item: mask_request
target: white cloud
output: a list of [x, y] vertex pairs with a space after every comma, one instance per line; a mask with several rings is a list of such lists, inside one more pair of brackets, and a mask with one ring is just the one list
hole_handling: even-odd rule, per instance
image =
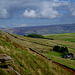
[[29, 10], [25, 10], [25, 11], [22, 16], [25, 17], [36, 18], [37, 16], [36, 12], [33, 10], [27, 11]]
[[0, 9], [0, 18], [8, 18], [9, 17], [9, 13], [8, 13], [7, 9]]
[[25, 13], [24, 11], [22, 15], [23, 17], [34, 18], [53, 18], [60, 17], [60, 15], [57, 11], [52, 8], [46, 8], [48, 9], [44, 9], [40, 11], [31, 10], [27, 11], [29, 10], [25, 10]]
[[47, 1], [43, 1], [41, 5], [42, 5], [41, 9], [40, 14], [43, 18], [54, 18], [59, 17], [60, 13], [58, 13], [58, 10], [57, 12], [56, 7], [60, 6], [59, 5], [59, 3], [51, 2]]
[[56, 3], [47, 1], [42, 1], [41, 4], [37, 10], [30, 9], [29, 11], [27, 10], [24, 11], [22, 15], [23, 17], [34, 18], [54, 18], [62, 16], [61, 15], [55, 8], [60, 6], [60, 3]]
[[[15, 0], [0, 0], [0, 10], [1, 8], [0, 13], [0, 18], [8, 18], [10, 13], [10, 15], [13, 15], [15, 13], [16, 14], [21, 10], [25, 10], [22, 14], [23, 17], [34, 18], [57, 18], [61, 16], [62, 16], [60, 12], [59, 14], [59, 10], [68, 10], [67, 14], [69, 12], [71, 11], [69, 10], [73, 7], [74, 9], [74, 6], [72, 6], [70, 1], [68, 1], [60, 0], [62, 1], [58, 0], [19, 0], [21, 1]], [[72, 16], [73, 14], [74, 16], [74, 12], [72, 12]], [[29, 8], [29, 10], [26, 9]], [[70, 13], [69, 16], [70, 15], [71, 15]]]
[[40, 15], [44, 18], [55, 18], [59, 16], [59, 13], [52, 8], [48, 8], [50, 9], [45, 9], [40, 12]]

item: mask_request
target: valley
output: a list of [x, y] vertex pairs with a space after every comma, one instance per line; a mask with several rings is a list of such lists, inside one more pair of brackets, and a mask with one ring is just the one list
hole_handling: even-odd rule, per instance
[[[60, 41], [61, 41], [62, 44], [61, 44], [60, 44], [58, 39], [55, 39], [55, 37], [54, 37], [54, 40], [45, 39], [33, 38], [26, 37], [18, 35], [7, 33], [0, 31], [0, 54], [2, 53], [7, 54], [12, 57], [13, 61], [14, 59], [14, 64], [10, 65], [21, 74], [24, 75], [28, 75], [28, 74], [32, 75], [36, 74], [35, 75], [39, 74], [40, 75], [40, 74], [47, 75], [58, 75], [58, 72], [60, 75], [63, 71], [63, 75], [71, 75], [72, 73], [67, 71], [61, 67], [60, 67], [54, 63], [50, 62], [52, 61], [47, 60], [50, 59], [53, 61], [55, 61], [59, 63], [69, 67], [73, 69], [75, 69], [75, 60], [70, 60], [61, 58], [61, 54], [53, 51], [52, 52], [53, 46], [57, 45], [58, 42], [59, 44], [59, 45], [63, 45], [63, 44], [66, 45], [66, 43], [64, 44], [62, 41], [63, 36]], [[75, 48], [74, 45], [74, 41], [73, 43], [71, 42], [69, 43], [72, 43], [68, 45], [67, 46], [69, 47], [69, 51], [73, 53], [75, 52], [74, 49]], [[11, 71], [5, 71], [4, 69], [0, 69], [1, 74], [2, 73], [14, 75], [14, 72], [10, 70]], [[48, 59], [42, 57], [43, 56], [41, 56], [38, 54], [30, 50], [31, 49], [32, 49], [39, 53], [44, 55], [44, 57], [45, 55]], [[68, 35], [69, 38], [72, 34], [73, 38], [75, 33], [69, 33], [71, 35], [69, 36], [67, 32], [65, 35]], [[45, 37], [51, 38], [51, 37], [53, 38], [52, 36], [48, 35], [45, 35]], [[57, 35], [54, 34], [53, 36], [55, 35], [55, 36], [58, 35], [57, 36], [60, 34], [55, 34]], [[71, 44], [72, 44], [73, 46], [71, 47]], [[62, 35], [61, 33], [60, 35]], [[67, 42], [69, 41], [65, 41]]]

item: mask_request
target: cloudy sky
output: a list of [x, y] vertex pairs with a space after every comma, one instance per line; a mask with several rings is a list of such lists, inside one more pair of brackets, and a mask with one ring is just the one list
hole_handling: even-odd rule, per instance
[[48, 25], [63, 24], [75, 23], [75, 0], [0, 0], [0, 28], [5, 27], [3, 28], [8, 27], [18, 27], [29, 26], [33, 26]]

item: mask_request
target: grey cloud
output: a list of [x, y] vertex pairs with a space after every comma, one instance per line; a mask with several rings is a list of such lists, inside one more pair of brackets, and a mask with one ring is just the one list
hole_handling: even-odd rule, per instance
[[9, 13], [8, 13], [7, 9], [0, 9], [0, 18], [4, 19], [2, 18], [8, 18], [9, 17]]
[[[12, 15], [13, 17], [14, 13], [17, 13], [22, 9], [31, 8], [37, 8], [38, 4], [40, 0], [0, 0], [0, 10], [1, 14], [0, 12], [0, 18], [8, 18], [10, 16], [8, 15], [9, 13], [11, 17]], [[4, 12], [1, 12], [5, 9], [7, 13], [7, 15], [5, 12], [5, 15]], [[4, 15], [3, 17], [3, 13]], [[17, 12], [15, 12], [15, 11], [16, 11]]]
[[[23, 13], [23, 17], [30, 17], [30, 18], [58, 18], [58, 17], [61, 17], [63, 15], [56, 10], [57, 7], [59, 7], [59, 6], [63, 6], [63, 5], [65, 6], [65, 5], [69, 5], [69, 2], [63, 1], [61, 2], [57, 0], [54, 0], [54, 1], [43, 1], [40, 4], [39, 8], [37, 8], [37, 11], [36, 10], [33, 10], [34, 13], [31, 12], [32, 11], [32, 9], [31, 9], [29, 11], [28, 10], [25, 10], [25, 12]], [[27, 13], [28, 12], [28, 13]]]
[[68, 12], [72, 12], [71, 13], [70, 15], [74, 16], [74, 11], [69, 10], [73, 8], [75, 7], [73, 6], [72, 6], [70, 1], [66, 1], [52, 0], [0, 0], [0, 18], [8, 18], [15, 13], [15, 14], [19, 12], [19, 11], [23, 9], [24, 10], [25, 10], [22, 14], [23, 17], [34, 18], [58, 18], [64, 16], [63, 14], [58, 11], [61, 10], [65, 10], [63, 11], [68, 10]]

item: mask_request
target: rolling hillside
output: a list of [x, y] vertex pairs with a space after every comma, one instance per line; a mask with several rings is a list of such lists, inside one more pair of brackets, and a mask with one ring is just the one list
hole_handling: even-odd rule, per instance
[[61, 58], [61, 54], [56, 52], [52, 51], [53, 47], [58, 44], [58, 45], [63, 46], [67, 46], [69, 50], [70, 53], [75, 53], [75, 42], [72, 42], [75, 40], [74, 36], [75, 38], [75, 33], [63, 33], [65, 34], [60, 34], [46, 35], [43, 37], [52, 38], [55, 40], [44, 39], [34, 38], [23, 37], [25, 36], [13, 35], [19, 38], [21, 40], [25, 41], [25, 45], [40, 53], [44, 55], [53, 60], [65, 65], [70, 67], [74, 69], [75, 69], [75, 65], [74, 67], [75, 63], [75, 60], [68, 60]]
[[[15, 62], [10, 65], [11, 67], [22, 75], [59, 75], [57, 74], [61, 75], [63, 72], [63, 75], [75, 75], [71, 73], [73, 72], [68, 71], [65, 69], [64, 69], [58, 65], [52, 62], [38, 54], [39, 53], [42, 54], [51, 59], [54, 61], [56, 61], [71, 68], [75, 69], [75, 60], [69, 60], [61, 58], [61, 55], [59, 53], [55, 52], [52, 51], [53, 46], [57, 44], [55, 43], [57, 39], [53, 38], [56, 40], [41, 39], [37, 38], [30, 38], [22, 36], [11, 34], [0, 31], [0, 54], [6, 54], [10, 56], [11, 56], [14, 61]], [[16, 75], [15, 72], [13, 72], [9, 67], [8, 69], [4, 69], [0, 68], [0, 74], [3, 75]], [[75, 48], [74, 45], [73, 48], [68, 48], [70, 49], [68, 50], [73, 53], [75, 52], [74, 49], [72, 49]], [[49, 38], [51, 36], [49, 35], [44, 36]], [[31, 51], [30, 49], [32, 49], [36, 51], [36, 52]], [[72, 33], [69, 34], [72, 35]], [[70, 46], [71, 45], [67, 46], [70, 47]], [[73, 35], [74, 37], [74, 32]], [[38, 53], [36, 53], [37, 51]]]
[[9, 28], [4, 28], [0, 29], [0, 30], [11, 33], [21, 35], [25, 35], [33, 33], [45, 35], [46, 34], [50, 34], [63, 33], [68, 33], [75, 32], [75, 24], [64, 24], [62, 25], [55, 25], [41, 26], [37, 26], [27, 27], [23, 27]]
[[[54, 63], [51, 62], [38, 54], [30, 50], [30, 48], [37, 50], [39, 53], [41, 49], [42, 50], [47, 50], [45, 49], [49, 50], [50, 47], [47, 48], [47, 45], [46, 47], [42, 45], [34, 43], [34, 41], [32, 42], [33, 39], [31, 38], [26, 38], [26, 39], [25, 38], [21, 36], [9, 34], [10, 33], [1, 32], [0, 30], [0, 54], [6, 54], [12, 57], [12, 58], [14, 62], [14, 64], [13, 62], [10, 66], [20, 74], [23, 75], [59, 75], [57, 74], [61, 75], [63, 72], [63, 75], [73, 75], [69, 72], [68, 72]], [[0, 74], [3, 75], [16, 75], [16, 74], [12, 69], [11, 70], [9, 66], [8, 69], [0, 68]], [[24, 42], [23, 38], [24, 38], [25, 40]], [[44, 40], [43, 38], [42, 40]], [[31, 40], [28, 40], [29, 39]]]

